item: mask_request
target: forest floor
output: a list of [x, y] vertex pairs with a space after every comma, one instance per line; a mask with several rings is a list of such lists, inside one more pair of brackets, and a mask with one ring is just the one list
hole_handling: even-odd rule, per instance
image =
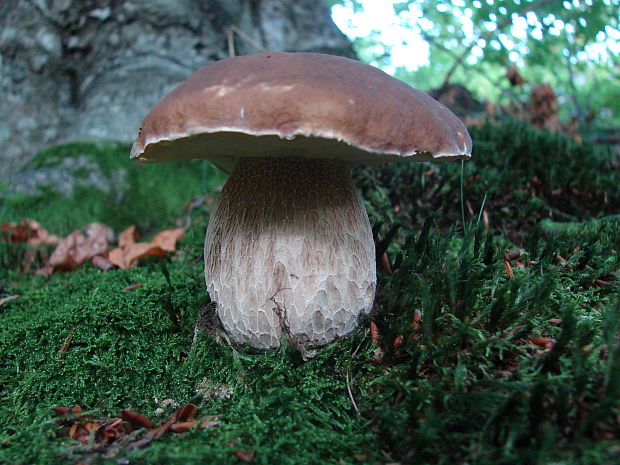
[[[470, 161], [438, 164], [403, 163], [355, 170], [355, 176], [371, 220], [392, 263], [391, 275], [381, 268], [373, 319], [379, 330], [380, 347], [371, 340], [368, 318], [349, 336], [320, 349], [308, 362], [290, 347], [260, 352], [232, 345], [195, 325], [208, 308], [202, 265], [204, 233], [212, 203], [225, 177], [205, 162], [139, 166], [127, 161], [128, 147], [122, 144], [68, 144], [40, 153], [30, 165], [35, 171], [61, 166], [92, 166], [82, 160], [94, 160], [103, 183], [76, 184], [66, 197], [49, 185], [27, 194], [5, 192], [0, 199], [0, 460], [0, 464], [55, 463], [164, 464], [241, 463], [270, 464], [428, 463], [437, 464], [617, 464], [620, 460], [620, 164], [616, 153], [510, 121], [471, 128], [475, 154]], [[118, 233], [133, 225], [149, 240], [161, 231], [187, 227], [175, 253], [140, 259], [135, 267], [103, 271], [89, 262], [70, 271], [40, 274], [54, 246], [33, 244], [34, 223], [18, 223], [25, 218], [37, 220], [49, 233], [64, 237], [92, 222], [102, 222]]]

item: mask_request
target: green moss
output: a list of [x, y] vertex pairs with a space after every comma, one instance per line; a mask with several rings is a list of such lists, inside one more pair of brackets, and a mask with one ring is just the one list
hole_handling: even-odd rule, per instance
[[[371, 217], [375, 222], [387, 220], [403, 224], [407, 229], [418, 229], [433, 211], [441, 210], [445, 213], [438, 220], [443, 230], [461, 222], [461, 205], [464, 211], [466, 221], [477, 220], [484, 203], [490, 226], [506, 235], [508, 239], [521, 244], [525, 232], [533, 230], [542, 219], [550, 218], [556, 221], [579, 221], [617, 214], [620, 209], [620, 172], [616, 156], [610, 150], [590, 144], [581, 144], [563, 134], [546, 132], [519, 121], [507, 120], [502, 122], [469, 128], [474, 142], [472, 158], [461, 166], [461, 162], [427, 163], [404, 162], [358, 169], [355, 174]], [[461, 176], [463, 180], [463, 200], [460, 193]]]
[[[53, 185], [41, 185], [36, 195], [19, 194], [1, 197], [2, 222], [15, 221], [27, 216], [40, 222], [53, 234], [64, 235], [91, 222], [98, 221], [107, 224], [117, 231], [136, 223], [145, 235], [171, 225], [182, 212], [189, 199], [205, 195], [223, 182], [226, 176], [206, 161], [201, 160], [156, 164], [142, 164], [129, 160], [129, 145], [117, 143], [82, 143], [78, 142], [51, 148], [38, 154], [26, 168], [31, 169], [54, 169], [60, 166], [72, 166], [67, 160], [88, 159], [88, 168], [80, 168], [72, 172], [77, 182], [71, 196], [62, 196]], [[98, 184], [89, 183], [87, 174], [93, 171], [91, 167], [97, 167]]]
[[[258, 449], [257, 463], [299, 463], [316, 463], [350, 457], [353, 452], [364, 450], [371, 436], [363, 418], [353, 414], [346, 390], [344, 371], [352, 341], [333, 346], [309, 363], [301, 363], [298, 356], [284, 350], [257, 354], [246, 351], [236, 352], [202, 337], [192, 346], [193, 326], [199, 311], [207, 299], [199, 263], [190, 268], [186, 263], [170, 263], [171, 291], [158, 264], [153, 262], [135, 270], [102, 273], [89, 267], [69, 274], [55, 274], [48, 280], [37, 278], [24, 279], [14, 290], [21, 297], [1, 309], [0, 318], [0, 377], [3, 381], [0, 396], [0, 441], [3, 445], [0, 454], [7, 461], [54, 463], [72, 442], [54, 438], [53, 406], [79, 404], [100, 416], [113, 416], [127, 405], [151, 417], [159, 406], [154, 399], [171, 399], [182, 404], [194, 398], [200, 383], [207, 377], [214, 384], [224, 384], [233, 388], [229, 398], [206, 398], [200, 405], [201, 414], [220, 414], [221, 428], [166, 438], [145, 452], [131, 453], [132, 463], [168, 463], [176, 457], [221, 460], [232, 459], [234, 450], [225, 445], [235, 439], [238, 449]], [[181, 322], [179, 330], [173, 323], [165, 306], [170, 301]], [[70, 332], [72, 336], [67, 352], [59, 352]], [[122, 290], [134, 283], [145, 284], [140, 289]]]
[[[0, 271], [0, 297], [18, 294], [18, 298], [0, 306], [0, 463], [116, 463], [125, 458], [135, 464], [178, 463], [239, 463], [234, 451], [255, 451], [254, 463], [438, 463], [514, 464], [519, 463], [614, 464], [620, 455], [619, 424], [620, 365], [618, 276], [620, 265], [619, 189], [608, 153], [508, 122], [506, 126], [473, 130], [476, 158], [464, 165], [464, 193], [474, 212], [461, 225], [460, 164], [426, 165], [401, 164], [356, 172], [374, 224], [387, 238], [395, 223], [404, 225], [388, 244], [394, 270], [392, 276], [381, 275], [374, 317], [380, 329], [385, 359], [376, 362], [366, 320], [352, 335], [324, 348], [308, 363], [287, 348], [262, 352], [219, 345], [207, 334], [192, 343], [196, 318], [208, 299], [202, 279], [202, 241], [210, 207], [205, 204], [189, 213], [192, 223], [175, 257], [142, 260], [137, 268], [104, 273], [89, 265], [72, 273], [54, 273], [49, 279], [16, 272], [23, 256], [3, 244], [5, 260]], [[32, 217], [52, 232], [62, 234], [91, 221], [104, 221], [119, 230], [135, 223], [147, 233], [172, 227], [191, 196], [212, 196], [223, 177], [203, 164], [130, 165], [126, 159], [127, 146], [75, 144], [54, 149], [33, 163], [50, 163], [89, 152], [104, 164], [106, 174], [128, 163], [128, 187], [119, 202], [104, 192], [82, 188], [69, 199], [52, 192], [4, 198], [4, 221]], [[55, 436], [58, 429], [51, 407], [78, 403], [98, 417], [112, 416], [129, 406], [155, 420], [167, 416], [175, 407], [156, 413], [163, 400], [198, 403], [199, 415], [219, 414], [220, 427], [165, 437], [140, 450], [121, 450], [115, 458], [89, 454], [72, 440]], [[514, 277], [507, 276], [504, 252], [518, 242], [525, 251], [512, 262]], [[552, 349], [533, 345], [532, 336], [554, 339]], [[490, 228], [486, 230], [478, 209], [485, 196]], [[416, 310], [423, 312], [422, 328], [414, 331], [413, 320]], [[162, 269], [163, 263], [170, 272], [170, 285]], [[403, 336], [400, 348], [393, 347], [397, 336]], [[124, 290], [127, 286], [140, 283], [140, 289]], [[221, 386], [228, 395], [212, 394]], [[592, 196], [573, 193], [571, 186]], [[60, 351], [71, 334], [66, 352]]]

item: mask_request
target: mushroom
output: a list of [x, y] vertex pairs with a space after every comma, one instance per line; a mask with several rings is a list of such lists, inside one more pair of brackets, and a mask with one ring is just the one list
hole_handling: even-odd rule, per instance
[[425, 94], [371, 66], [350, 59], [317, 53], [264, 52], [259, 54], [229, 58], [214, 62], [200, 69], [158, 103], [145, 118], [130, 156], [149, 163], [203, 157], [230, 174], [209, 220], [205, 245], [205, 275], [207, 288], [224, 328], [234, 341], [258, 348], [278, 347], [283, 336], [302, 348], [323, 345], [355, 329], [360, 315], [371, 312], [376, 286], [375, 249], [369, 220], [351, 177], [352, 165], [403, 160], [428, 161], [470, 157], [471, 140], [464, 124], [448, 109]]

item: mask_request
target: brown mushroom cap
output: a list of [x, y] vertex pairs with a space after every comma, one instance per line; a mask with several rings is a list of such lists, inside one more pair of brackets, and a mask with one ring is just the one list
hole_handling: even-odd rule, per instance
[[259, 54], [229, 58], [209, 64], [196, 72], [158, 103], [144, 119], [139, 135], [131, 150], [131, 156], [142, 161], [166, 161], [191, 158], [206, 158], [229, 172], [238, 158], [291, 155], [318, 158], [335, 158], [355, 163], [379, 163], [400, 159], [424, 161], [446, 158], [468, 158], [471, 153], [471, 139], [464, 124], [448, 109], [427, 95], [373, 67], [357, 61], [335, 56], [313, 53], [264, 52]]

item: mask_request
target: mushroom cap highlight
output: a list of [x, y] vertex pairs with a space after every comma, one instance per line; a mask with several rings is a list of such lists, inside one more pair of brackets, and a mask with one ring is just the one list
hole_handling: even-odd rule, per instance
[[271, 52], [222, 59], [203, 67], [178, 86], [156, 105], [145, 118], [131, 152], [131, 157], [150, 162], [195, 158], [206, 158], [230, 173], [239, 158], [300, 156], [314, 158], [335, 158], [354, 164], [379, 163], [396, 160], [424, 161], [471, 157], [472, 142], [465, 126], [450, 110], [427, 95], [373, 67], [357, 61], [337, 56], [305, 52]]

